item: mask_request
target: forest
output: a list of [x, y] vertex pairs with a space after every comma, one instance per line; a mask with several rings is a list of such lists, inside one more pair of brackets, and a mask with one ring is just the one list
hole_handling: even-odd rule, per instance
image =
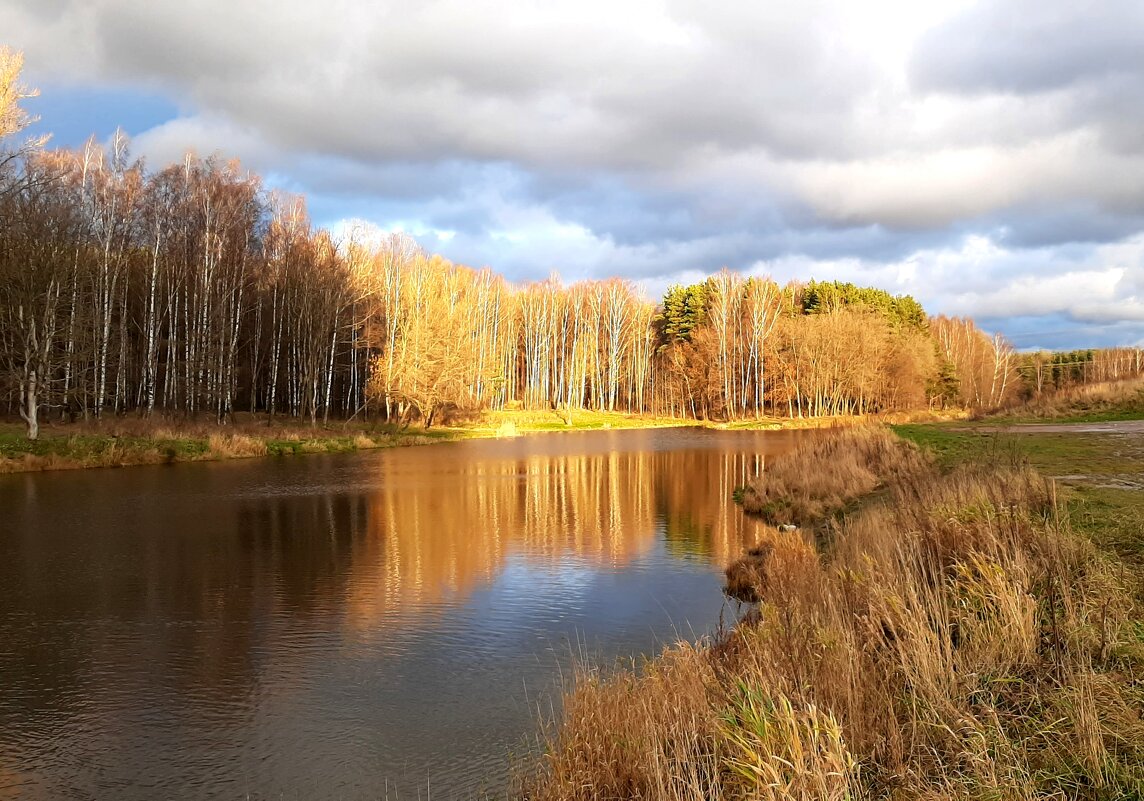
[[214, 419], [223, 424], [244, 412], [324, 421], [361, 416], [425, 425], [494, 408], [552, 409], [570, 421], [575, 410], [590, 409], [711, 420], [863, 414], [949, 407], [991, 409], [1047, 388], [1140, 374], [1140, 350], [1127, 348], [1064, 354], [1019, 354], [1000, 336], [986, 334], [967, 319], [928, 316], [913, 298], [839, 282], [776, 282], [723, 269], [696, 285], [673, 287], [655, 304], [622, 278], [564, 284], [557, 278], [515, 286], [488, 268], [474, 269], [425, 252], [407, 235], [335, 237], [309, 220], [304, 199], [269, 189], [239, 162], [188, 154], [181, 163], [153, 167], [131, 157], [125, 134], [75, 150], [48, 150], [44, 138], [15, 142], [30, 120], [17, 102], [32, 94], [18, 84], [20, 58], [7, 52], [0, 64], [0, 210], [0, 404], [36, 438], [41, 420], [99, 420], [110, 414]]

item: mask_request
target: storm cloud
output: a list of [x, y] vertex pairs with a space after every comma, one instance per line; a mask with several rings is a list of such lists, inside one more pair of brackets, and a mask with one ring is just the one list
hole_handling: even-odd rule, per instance
[[974, 315], [1028, 347], [1141, 341], [1144, 328], [1144, 10], [1138, 2], [842, 2], [712, 4], [682, 0], [659, 2], [277, 2], [101, 0], [0, 0], [8, 43], [25, 51], [29, 80], [74, 98], [77, 92], [136, 94], [168, 112], [148, 120], [128, 119], [136, 152], [154, 163], [177, 158], [187, 149], [236, 155], [275, 185], [307, 194], [318, 222], [343, 229], [353, 223], [409, 231], [429, 247], [462, 262], [492, 266], [519, 281], [545, 277], [555, 269], [568, 279], [618, 274], [641, 281], [650, 295], [725, 265], [778, 278], [841, 278], [915, 294], [931, 311]]

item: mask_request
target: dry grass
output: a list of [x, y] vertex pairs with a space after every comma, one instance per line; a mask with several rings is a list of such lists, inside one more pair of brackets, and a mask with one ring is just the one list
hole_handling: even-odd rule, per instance
[[874, 426], [855, 426], [825, 433], [800, 450], [796, 457], [781, 458], [769, 465], [764, 476], [748, 485], [742, 494], [742, 503], [745, 510], [762, 518], [773, 525], [791, 524], [800, 526], [820, 519], [830, 510], [840, 509], [849, 501], [868, 494], [881, 486], [892, 484], [905, 476], [926, 468], [927, 460], [918, 449], [906, 445], [883, 428]]
[[504, 420], [498, 427], [495, 434], [496, 438], [513, 438], [520, 435], [519, 429], [512, 420]]
[[1081, 385], [1051, 392], [1047, 392], [1024, 403], [1006, 410], [1001, 416], [1005, 418], [1044, 420], [1072, 420], [1091, 421], [1129, 419], [1139, 419], [1144, 417], [1144, 377], [1125, 380]]
[[[827, 515], [853, 497], [852, 487], [886, 486], [885, 503], [866, 504], [837, 521], [837, 537], [825, 555], [800, 534], [768, 529], [741, 581], [752, 584], [756, 607], [732, 632], [702, 647], [682, 645], [669, 649], [641, 675], [625, 671], [611, 677], [584, 670], [565, 697], [565, 717], [520, 794], [533, 799], [833, 799], [864, 798], [925, 799], [1139, 798], [1144, 792], [1143, 664], [1132, 648], [1141, 631], [1118, 571], [1086, 540], [1073, 534], [1049, 483], [1025, 468], [965, 467], [945, 474], [887, 435], [867, 432], [818, 444], [767, 476], [766, 497], [777, 500], [777, 483], [815, 494], [817, 508]], [[828, 454], [849, 466], [844, 488], [819, 468]], [[861, 469], [875, 463], [891, 474], [873, 482]]]
[[522, 433], [616, 429], [640, 429], [697, 425], [696, 421], [638, 414], [581, 409], [574, 410], [569, 418], [563, 409], [523, 409], [515, 405], [503, 409], [489, 410], [449, 420], [448, 424], [454, 430], [467, 436], [515, 436]]
[[239, 434], [225, 434], [211, 433], [208, 438], [208, 450], [212, 457], [216, 459], [241, 458], [264, 455], [268, 452], [266, 445], [262, 440]]
[[363, 425], [333, 424], [328, 427], [310, 425], [302, 421], [243, 414], [222, 427], [211, 419], [193, 420], [157, 417], [152, 419], [109, 417], [102, 421], [44, 425], [39, 441], [30, 442], [25, 438], [22, 426], [0, 423], [0, 473], [135, 465], [190, 461], [230, 459], [269, 455], [340, 452], [424, 443], [449, 436], [437, 435], [432, 439], [419, 432], [400, 431], [392, 427]]

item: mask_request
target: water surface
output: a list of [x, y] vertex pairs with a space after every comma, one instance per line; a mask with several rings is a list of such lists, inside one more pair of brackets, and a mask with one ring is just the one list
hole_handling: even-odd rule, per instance
[[711, 631], [724, 613], [720, 569], [755, 538], [755, 526], [731, 503], [732, 490], [793, 443], [794, 434], [666, 429], [544, 435], [352, 454], [0, 477], [0, 798], [274, 798], [453, 798], [503, 790], [509, 753], [522, 751], [574, 649], [608, 660], [653, 652], [667, 642]]

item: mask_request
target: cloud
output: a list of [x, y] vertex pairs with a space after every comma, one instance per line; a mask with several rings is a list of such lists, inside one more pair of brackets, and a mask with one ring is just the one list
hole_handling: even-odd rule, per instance
[[1095, 84], [1124, 75], [1140, 75], [1144, 70], [1144, 50], [1140, 36], [1144, 28], [1144, 6], [1134, 0], [1100, 0], [1083, 4], [1040, 0], [995, 0], [974, 5], [923, 35], [916, 45], [911, 64], [913, 78], [920, 87], [954, 92], [981, 93], [1002, 92], [1017, 95], [1051, 92], [1074, 86]]
[[174, 4], [135, 0], [0, 0], [9, 40], [26, 51], [29, 74], [52, 84], [167, 98], [171, 115], [139, 132], [134, 149], [156, 164], [188, 150], [236, 155], [275, 185], [306, 193], [320, 223], [363, 217], [383, 228], [408, 230], [454, 259], [499, 268], [515, 279], [543, 278], [554, 268], [571, 278], [619, 273], [655, 288], [726, 265], [789, 277], [838, 277], [912, 292], [933, 308], [1028, 326], [1033, 318], [1113, 323], [1137, 319], [1135, 272], [1144, 213], [1144, 7], [1126, 0], [1083, 5], [1056, 0], [947, 0], [936, 4], [893, 0], [712, 4], [689, 0], [577, 0], [376, 2], [340, 0], [329, 3], [213, 0]]

